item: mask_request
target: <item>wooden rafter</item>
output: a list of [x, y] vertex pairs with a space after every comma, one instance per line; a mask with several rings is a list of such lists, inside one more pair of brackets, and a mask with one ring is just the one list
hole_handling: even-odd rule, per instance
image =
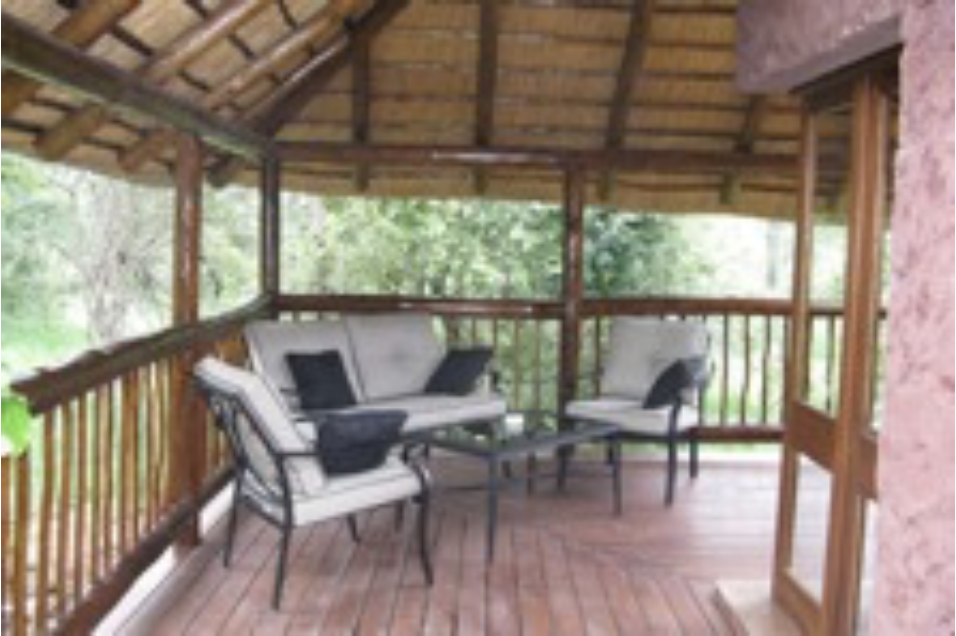
[[538, 169], [579, 169], [595, 171], [606, 170], [667, 174], [691, 174], [704, 173], [716, 175], [742, 173], [793, 177], [796, 173], [796, 158], [789, 155], [761, 155], [750, 153], [695, 151], [635, 150], [624, 149], [578, 150], [513, 147], [383, 145], [370, 144], [362, 146], [350, 144], [311, 142], [279, 142], [276, 146], [279, 159], [291, 162], [321, 161], [342, 164], [455, 166], [464, 168], [499, 167]]
[[[203, 22], [176, 39], [162, 52], [137, 70], [137, 74], [159, 86], [164, 85], [209, 49], [231, 35], [269, 5], [265, 0], [231, 0], [226, 2]], [[49, 160], [58, 160], [65, 156], [74, 148], [92, 135], [110, 119], [109, 110], [99, 105], [86, 105], [71, 113], [38, 137], [34, 145], [38, 154]]]
[[[357, 144], [365, 144], [369, 142], [370, 116], [370, 98], [371, 80], [370, 65], [371, 49], [369, 40], [365, 40], [356, 46], [352, 66], [353, 97], [352, 102], [353, 132], [353, 142]], [[366, 192], [369, 182], [369, 169], [367, 165], [362, 164], [356, 167], [355, 176], [355, 187], [360, 192]]]
[[[629, 115], [635, 88], [644, 67], [650, 40], [651, 25], [655, 8], [655, 0], [636, 0], [632, 8], [626, 41], [617, 76], [614, 94], [611, 103], [605, 140], [605, 147], [612, 150], [622, 147], [626, 137]], [[613, 174], [604, 175], [600, 190], [601, 199], [609, 198], [613, 182]]]
[[191, 103], [159, 90], [136, 75], [120, 69], [36, 30], [19, 19], [4, 13], [2, 17], [2, 63], [4, 68], [15, 71], [37, 82], [56, 85], [98, 103], [129, 110], [161, 121], [180, 130], [200, 136], [223, 150], [255, 158], [272, 152], [272, 145], [269, 140], [239, 125], [225, 122]]
[[[51, 37], [81, 49], [89, 47], [100, 37], [108, 32], [124, 17], [138, 6], [142, 0], [95, 0], [84, 4], [64, 19], [52, 32]], [[35, 95], [41, 85], [34, 80], [6, 70], [2, 75], [2, 114], [4, 118], [10, 116], [17, 108]]]
[[[201, 99], [200, 106], [213, 113], [223, 107], [264, 78], [286, 65], [290, 59], [306, 50], [316, 41], [325, 41], [334, 34], [341, 24], [337, 17], [326, 11], [320, 11], [271, 48], [259, 58], [213, 90]], [[157, 130], [146, 135], [127, 149], [120, 157], [120, 164], [125, 171], [136, 172], [147, 162], [162, 152], [173, 140], [173, 136], [166, 130]], [[354, 0], [350, 0], [349, 4], [355, 4]]]
[[[252, 128], [265, 135], [275, 136], [284, 124], [298, 115], [301, 111], [355, 55], [356, 49], [364, 43], [369, 43], [403, 10], [410, 4], [410, 0], [380, 0], [347, 28], [342, 35], [329, 44], [323, 51], [294, 73], [277, 93], [251, 110], [244, 119]], [[221, 162], [213, 171], [209, 181], [216, 185], [221, 185], [229, 181], [240, 168], [242, 164], [233, 157]]]
[[[767, 108], [767, 98], [763, 95], [754, 95], [749, 98], [747, 107], [744, 117], [744, 122], [734, 148], [735, 152], [752, 154], [761, 123]], [[721, 190], [721, 202], [727, 205], [733, 205], [737, 202], [741, 188], [740, 175], [731, 175], [725, 178]]]
[[[498, 0], [481, 0], [480, 7], [479, 48], [477, 76], [475, 143], [482, 148], [491, 144], [494, 125], [494, 111], [498, 66], [498, 35], [499, 29]], [[477, 193], [483, 194], [487, 186], [487, 176], [483, 170], [476, 170], [474, 176]]]

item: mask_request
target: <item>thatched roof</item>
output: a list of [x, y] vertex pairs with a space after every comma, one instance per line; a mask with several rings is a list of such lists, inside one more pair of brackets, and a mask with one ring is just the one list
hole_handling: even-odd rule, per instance
[[[742, 95], [735, 87], [736, 0], [600, 0], [413, 0], [372, 37], [368, 46], [352, 46], [346, 61], [320, 82], [314, 97], [276, 130], [279, 140], [349, 144], [535, 148], [558, 150], [680, 151], [796, 158], [800, 111], [792, 97]], [[71, 10], [33, 0], [5, 0], [4, 11], [229, 120], [251, 121], [274, 105], [276, 95], [324, 50], [339, 45], [376, 3], [371, 0], [223, 0], [90, 0]], [[3, 148], [136, 177], [161, 178], [174, 162], [173, 147], [155, 136], [156, 123], [121, 112], [91, 114], [80, 99], [58, 88], [44, 87], [17, 102], [7, 92], [9, 71], [4, 71]], [[796, 172], [734, 171], [705, 166], [669, 167], [622, 172], [592, 171], [590, 201], [661, 210], [728, 211], [765, 215], [790, 214], [795, 203]], [[360, 166], [328, 160], [287, 163], [283, 178], [285, 186], [325, 193], [451, 197], [482, 195], [495, 198], [561, 200], [561, 174], [557, 170], [386, 165]], [[113, 11], [96, 32], [72, 32], [63, 24], [95, 4]], [[253, 184], [256, 175], [248, 169], [228, 175]], [[184, 46], [206, 33], [206, 39], [185, 54]]]

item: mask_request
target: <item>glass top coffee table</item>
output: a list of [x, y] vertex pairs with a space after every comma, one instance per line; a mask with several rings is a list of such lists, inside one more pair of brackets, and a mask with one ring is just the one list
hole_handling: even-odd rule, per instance
[[572, 448], [580, 444], [597, 442], [606, 443], [613, 485], [614, 513], [620, 514], [622, 505], [621, 468], [621, 441], [617, 435], [618, 427], [612, 424], [566, 420], [562, 422], [555, 413], [547, 411], [521, 411], [507, 414], [504, 418], [490, 422], [481, 422], [417, 433], [407, 438], [406, 443], [436, 448], [455, 454], [472, 457], [486, 463], [487, 469], [487, 482], [483, 487], [487, 492], [487, 536], [486, 555], [489, 563], [494, 557], [498, 512], [498, 497], [503, 484], [509, 477], [511, 463], [521, 460], [527, 460], [529, 493], [534, 488], [538, 455], [556, 453], [558, 462], [557, 485], [562, 490], [566, 482]]

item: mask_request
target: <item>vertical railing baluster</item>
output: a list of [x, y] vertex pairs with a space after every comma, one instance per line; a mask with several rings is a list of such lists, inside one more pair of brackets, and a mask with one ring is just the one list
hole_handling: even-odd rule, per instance
[[113, 562], [114, 528], [114, 452], [115, 412], [114, 383], [110, 382], [103, 390], [103, 433], [102, 438], [103, 446], [101, 455], [102, 463], [101, 467], [103, 488], [102, 495], [102, 511], [103, 515], [102, 528], [103, 547], [101, 557], [102, 573], [109, 572]]
[[14, 520], [14, 543], [12, 596], [13, 620], [13, 635], [18, 636], [26, 635], [29, 631], [30, 619], [28, 600], [32, 589], [35, 593], [36, 587], [32, 586], [30, 573], [31, 563], [31, 540], [33, 536], [34, 520], [32, 513], [32, 462], [30, 453], [26, 453], [15, 460], [16, 470], [16, 516]]
[[522, 399], [523, 381], [522, 338], [522, 323], [520, 319], [514, 319], [512, 322], [513, 326], [512, 341], [512, 357], [513, 361], [512, 382], [513, 382], [512, 395], [513, 402], [516, 407], [521, 408], [523, 404]]
[[86, 542], [89, 502], [88, 498], [89, 464], [88, 458], [89, 436], [89, 394], [85, 393], [77, 399], [77, 442], [76, 449], [77, 479], [76, 483], [77, 491], [75, 514], [73, 545], [75, 550], [74, 557], [73, 598], [78, 601], [83, 596], [85, 589], [87, 559], [89, 554]]
[[765, 426], [769, 420], [770, 390], [770, 370], [772, 365], [773, 345], [773, 316], [768, 314], [763, 317], [764, 332], [763, 335], [763, 347], [760, 376], [761, 388], [760, 424]]
[[59, 479], [57, 521], [56, 580], [55, 584], [56, 600], [56, 610], [55, 615], [58, 619], [66, 614], [68, 604], [69, 578], [68, 570], [71, 548], [70, 544], [71, 536], [72, 504], [71, 498], [73, 479], [73, 444], [74, 432], [73, 405], [69, 402], [65, 402], [58, 408], [59, 420], [58, 433], [59, 458]]
[[534, 336], [533, 355], [534, 359], [533, 368], [534, 377], [533, 384], [533, 408], [538, 411], [542, 410], [542, 402], [543, 362], [542, 358], [543, 330], [543, 320], [537, 318], [534, 322]]
[[743, 426], [748, 425], [749, 399], [751, 391], [752, 355], [751, 328], [751, 319], [750, 314], [744, 314], [742, 322], [743, 330], [743, 375], [741, 383], [740, 394], [739, 422]]
[[593, 339], [593, 356], [594, 364], [592, 382], [592, 391], [595, 396], [600, 395], [600, 390], [601, 374], [603, 366], [603, 333], [604, 319], [600, 316], [596, 316], [592, 322], [594, 331], [592, 335]]
[[39, 515], [36, 586], [33, 592], [35, 596], [35, 632], [46, 633], [49, 627], [49, 613], [50, 559], [52, 552], [51, 540], [53, 534], [51, 530], [54, 502], [54, 495], [57, 471], [54, 454], [55, 410], [49, 410], [42, 417], [42, 485]]
[[730, 379], [730, 325], [731, 319], [730, 314], [725, 313], [722, 317], [722, 357], [721, 380], [720, 409], [720, 426], [726, 426], [729, 421], [729, 401]]
[[826, 319], [826, 353], [825, 382], [826, 388], [825, 399], [826, 411], [833, 413], [837, 397], [835, 394], [838, 389], [836, 388], [837, 346], [836, 319], [835, 315], [828, 315]]

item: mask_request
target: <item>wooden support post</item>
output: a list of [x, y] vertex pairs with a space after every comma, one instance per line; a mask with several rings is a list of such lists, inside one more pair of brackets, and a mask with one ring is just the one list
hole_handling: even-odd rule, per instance
[[584, 238], [585, 174], [582, 170], [571, 170], [565, 172], [564, 193], [564, 217], [565, 223], [563, 253], [563, 307], [561, 335], [559, 393], [560, 409], [562, 413], [566, 404], [575, 397], [579, 370], [579, 350], [581, 325], [580, 308], [583, 295], [584, 282], [583, 243]]
[[262, 164], [261, 175], [261, 226], [260, 280], [262, 293], [272, 302], [280, 293], [280, 263], [281, 221], [280, 217], [281, 165], [276, 159], [268, 159]]
[[[197, 322], [199, 317], [201, 236], [204, 151], [201, 141], [195, 137], [182, 134], [177, 137], [176, 188], [176, 205], [174, 230], [173, 315], [174, 324], [178, 326]], [[198, 501], [205, 470], [206, 436], [202, 428], [205, 424], [201, 407], [191, 383], [192, 369], [199, 356], [197, 350], [180, 355], [174, 362], [171, 398], [173, 418], [170, 426], [171, 468], [174, 496], [181, 501]], [[197, 545], [201, 542], [198, 523], [198, 514], [193, 514], [191, 520], [180, 539], [180, 544], [186, 547]]]

